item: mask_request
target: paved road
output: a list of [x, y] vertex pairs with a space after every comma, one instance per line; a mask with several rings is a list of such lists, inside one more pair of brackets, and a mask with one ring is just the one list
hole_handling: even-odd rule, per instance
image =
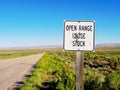
[[43, 54], [35, 54], [37, 55], [33, 55], [24, 57], [17, 58], [6, 60], [0, 60], [0, 90], [8, 90], [8, 88], [12, 85], [19, 79], [23, 77], [24, 77], [24, 76], [32, 66], [36, 64], [39, 59], [41, 58]]

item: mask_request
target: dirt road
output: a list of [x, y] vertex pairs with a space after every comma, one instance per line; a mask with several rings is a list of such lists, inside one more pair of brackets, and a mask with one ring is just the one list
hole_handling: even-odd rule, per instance
[[6, 60], [0, 60], [0, 90], [10, 90], [9, 88], [19, 79], [23, 77], [24, 77], [25, 74], [29, 72], [27, 71], [36, 64], [38, 60], [42, 57], [43, 54], [35, 54], [37, 55], [33, 55], [24, 57], [17, 58]]

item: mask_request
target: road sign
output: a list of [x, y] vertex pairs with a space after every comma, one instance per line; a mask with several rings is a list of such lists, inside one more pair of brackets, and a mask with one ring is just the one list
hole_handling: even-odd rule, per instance
[[95, 34], [94, 36], [95, 30], [95, 23], [92, 21], [65, 21], [64, 24], [64, 38], [63, 42], [64, 40], [63, 46], [64, 50], [68, 50], [69, 52], [69, 50], [76, 51], [94, 51], [95, 41]]

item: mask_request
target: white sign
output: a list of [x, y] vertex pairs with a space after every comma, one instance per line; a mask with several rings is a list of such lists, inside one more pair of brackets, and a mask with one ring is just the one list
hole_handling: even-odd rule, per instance
[[95, 23], [92, 21], [65, 21], [64, 24], [64, 41], [63, 39], [64, 43], [63, 46], [64, 50], [68, 50], [69, 52], [69, 50], [78, 51], [94, 51], [95, 41], [95, 34], [94, 36], [95, 32]]

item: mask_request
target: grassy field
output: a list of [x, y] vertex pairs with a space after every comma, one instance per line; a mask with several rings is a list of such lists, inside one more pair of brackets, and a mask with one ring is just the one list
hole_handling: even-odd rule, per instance
[[[32, 76], [28, 79], [24, 81], [24, 85], [22, 86], [21, 86], [20, 90], [75, 90], [76, 84], [75, 86], [76, 81], [75, 76], [76, 78], [76, 70], [75, 72], [76, 66], [76, 53], [74, 52], [64, 52], [61, 50], [39, 50], [35, 49], [37, 50], [0, 50], [0, 60], [4, 60], [6, 59], [20, 57], [34, 54], [41, 53], [45, 51], [46, 52], [45, 54], [37, 64], [34, 71], [33, 70]], [[99, 49], [95, 52], [90, 52], [84, 53], [84, 89], [87, 90], [120, 90], [120, 50], [118, 49]]]
[[0, 60], [7, 60], [5, 59], [15, 58], [19, 57], [26, 56], [34, 54], [41, 53], [44, 51], [42, 50], [16, 50], [12, 49], [14, 50], [0, 50]]
[[[60, 51], [47, 51], [47, 52], [37, 64], [35, 69], [32, 75], [29, 79], [25, 81], [23, 86], [19, 89], [24, 90], [75, 90], [75, 81], [76, 83], [75, 76], [76, 76], [75, 71], [76, 65], [75, 52], [65, 52], [58, 50]], [[114, 50], [116, 51], [107, 50], [103, 51], [100, 50], [93, 53], [89, 52], [90, 53], [84, 53], [84, 89], [87, 90], [120, 90], [120, 51]]]
[[118, 74], [120, 71], [120, 51], [113, 51], [107, 50], [109, 51], [97, 51], [94, 53], [85, 53], [84, 63], [85, 67], [84, 71], [85, 81], [85, 90], [119, 90], [120, 88], [120, 74]]

